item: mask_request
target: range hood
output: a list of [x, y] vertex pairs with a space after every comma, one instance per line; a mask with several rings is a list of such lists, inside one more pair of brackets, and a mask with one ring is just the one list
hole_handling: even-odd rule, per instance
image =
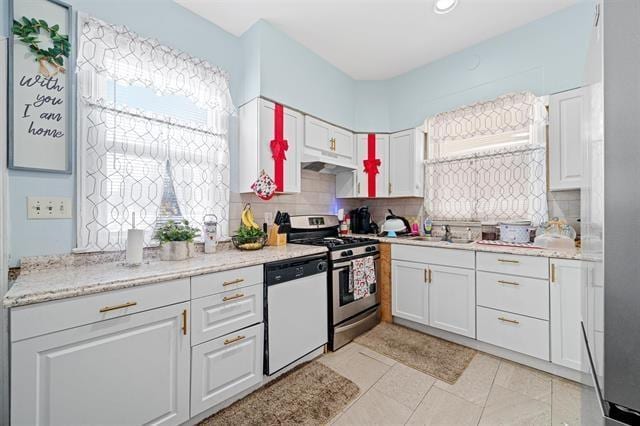
[[351, 172], [355, 171], [355, 168], [346, 166], [329, 163], [325, 161], [309, 161], [305, 162], [302, 162], [302, 170], [309, 170], [321, 173], [330, 174], [337, 174], [347, 172]]

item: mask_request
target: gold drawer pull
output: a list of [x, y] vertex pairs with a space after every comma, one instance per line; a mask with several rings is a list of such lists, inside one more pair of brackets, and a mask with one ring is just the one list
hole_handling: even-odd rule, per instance
[[428, 283], [428, 270], [426, 267], [424, 270], [424, 282], [427, 283]]
[[238, 278], [230, 281], [227, 281], [223, 282], [223, 286], [226, 286], [235, 284], [243, 282], [245, 280], [242, 278]]
[[432, 271], [429, 267], [428, 272], [428, 282], [431, 283], [432, 283]]
[[517, 260], [508, 259], [505, 259], [499, 258], [498, 261], [503, 263], [507, 263], [518, 264], [521, 262]]
[[520, 284], [516, 282], [512, 281], [498, 280], [497, 282], [500, 284], [506, 284], [515, 286], [519, 286]]
[[224, 341], [224, 345], [228, 345], [244, 339], [245, 339], [245, 336], [241, 335], [231, 339], [225, 339]]
[[183, 335], [187, 335], [187, 309], [184, 309], [182, 313], [182, 329]]
[[551, 266], [551, 282], [554, 283], [556, 282], [556, 275], [555, 264], [552, 263]]
[[519, 324], [519, 321], [502, 317], [497, 318], [501, 321], [515, 324]]
[[113, 306], [106, 306], [100, 309], [98, 312], [103, 313], [115, 310], [122, 309], [133, 306], [137, 305], [137, 302], [127, 302], [122, 304]]
[[224, 302], [240, 298], [244, 297], [244, 294], [242, 293], [238, 293], [236, 294], [231, 296], [227, 296], [223, 297], [223, 300]]

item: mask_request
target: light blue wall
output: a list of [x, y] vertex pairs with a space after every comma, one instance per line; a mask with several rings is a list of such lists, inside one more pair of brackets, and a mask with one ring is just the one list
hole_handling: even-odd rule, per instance
[[354, 128], [355, 96], [354, 97], [355, 81], [334, 66], [264, 21], [260, 21], [256, 24], [260, 32], [261, 46], [260, 69], [260, 91], [262, 96], [273, 99], [300, 110], [324, 119], [335, 124], [349, 128]]
[[[260, 20], [241, 37], [237, 38], [179, 6], [171, 0], [69, 0], [74, 8], [113, 23], [126, 25], [134, 31], [154, 38], [225, 68], [230, 73], [232, 98], [237, 106], [259, 95], [273, 99], [341, 126], [361, 132], [383, 132], [401, 130], [417, 125], [430, 115], [476, 101], [495, 97], [511, 90], [531, 90], [541, 95], [581, 86], [589, 31], [592, 19], [592, 4], [590, 0], [392, 79], [383, 81], [355, 81], [335, 67], [267, 23]], [[67, 196], [75, 200], [75, 176], [10, 171], [9, 181], [10, 225], [10, 263], [16, 265], [20, 257], [44, 254], [67, 253], [75, 246], [75, 224], [69, 220], [47, 221], [26, 221], [26, 196], [31, 195]], [[7, 17], [8, 0], [0, 0], [0, 12]], [[7, 22], [4, 18], [0, 24], [0, 34], [8, 35]], [[229, 140], [235, 141], [233, 132]]]
[[[242, 97], [243, 67], [242, 49], [240, 40], [200, 17], [181, 7], [171, 0], [65, 0], [77, 11], [85, 12], [114, 24], [126, 25], [134, 31], [145, 36], [155, 38], [169, 45], [198, 57], [204, 58], [228, 71], [231, 79], [231, 93], [235, 103]], [[68, 253], [75, 245], [75, 223], [71, 220], [26, 220], [26, 196], [57, 196], [70, 197], [75, 203], [75, 175], [60, 175], [44, 173], [9, 171], [9, 258], [10, 265], [16, 265], [21, 257], [48, 254]], [[2, 13], [2, 23], [0, 27], [0, 34], [7, 36], [9, 29], [7, 24], [8, 8], [8, 0], [0, 0], [0, 9]]]
[[512, 90], [530, 90], [539, 95], [554, 93], [582, 85], [589, 35], [592, 23], [593, 3], [587, 1], [534, 22], [392, 79], [388, 82], [390, 95], [390, 128], [394, 130], [407, 128], [419, 124], [428, 116], [476, 101], [490, 99]]

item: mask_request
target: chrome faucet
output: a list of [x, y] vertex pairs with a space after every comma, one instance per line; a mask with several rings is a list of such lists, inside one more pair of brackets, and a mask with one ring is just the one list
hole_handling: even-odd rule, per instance
[[450, 242], [451, 242], [452, 238], [451, 230], [449, 225], [443, 225], [442, 228], [443, 234], [441, 240], [441, 241]]

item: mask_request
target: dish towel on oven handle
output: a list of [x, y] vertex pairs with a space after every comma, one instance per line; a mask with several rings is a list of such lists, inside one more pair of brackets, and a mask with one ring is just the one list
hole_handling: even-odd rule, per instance
[[351, 261], [351, 282], [350, 289], [353, 288], [354, 300], [358, 300], [367, 296], [370, 294], [370, 285], [375, 284], [376, 282], [375, 267], [373, 257], [368, 256], [363, 258], [355, 259]]

